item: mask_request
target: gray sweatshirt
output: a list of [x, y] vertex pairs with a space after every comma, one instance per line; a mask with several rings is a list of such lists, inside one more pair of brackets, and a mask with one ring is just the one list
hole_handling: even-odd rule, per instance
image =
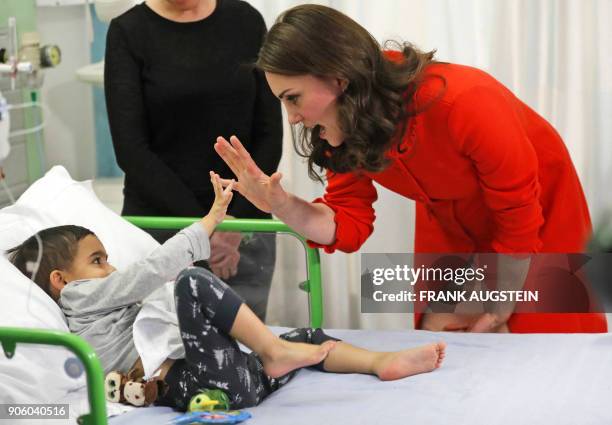
[[133, 366], [138, 357], [132, 337], [132, 326], [144, 300], [147, 296], [167, 282], [175, 279], [179, 272], [196, 261], [209, 258], [210, 252], [209, 237], [201, 223], [197, 222], [178, 233], [155, 250], [146, 258], [131, 265], [124, 271], [116, 271], [104, 278], [79, 280], [68, 283], [61, 291], [59, 304], [67, 319], [70, 331], [84, 338], [93, 348], [101, 360], [105, 373], [115, 370], [126, 372]]

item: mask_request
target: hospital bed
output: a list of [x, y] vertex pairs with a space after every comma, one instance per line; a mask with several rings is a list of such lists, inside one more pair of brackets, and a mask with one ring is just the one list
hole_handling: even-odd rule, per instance
[[[73, 352], [83, 363], [87, 376], [87, 386], [88, 396], [91, 412], [83, 415], [79, 418], [81, 424], [107, 424], [107, 414], [103, 384], [104, 378], [102, 368], [96, 354], [84, 340], [76, 335], [57, 331], [0, 327], [0, 341], [6, 358], [13, 358], [18, 343], [58, 345], [64, 346]], [[217, 227], [217, 231], [254, 232], [284, 233], [293, 235], [303, 243], [306, 251], [307, 279], [299, 285], [308, 294], [310, 321], [309, 326], [314, 327], [321, 327], [323, 319], [321, 280], [319, 254], [318, 250], [308, 247], [305, 243], [304, 239], [283, 223], [277, 220], [255, 219], [231, 219], [223, 222]], [[198, 218], [138, 217], [124, 217], [130, 222], [139, 227], [153, 229], [181, 229], [200, 219]]]
[[[437, 333], [410, 331], [327, 330], [331, 335], [362, 347], [377, 350], [398, 350], [442, 339], [448, 343], [446, 360], [441, 368], [433, 372], [390, 382], [382, 382], [372, 376], [352, 374], [329, 374], [304, 369], [288, 384], [256, 407], [247, 409], [253, 416], [246, 424], [310, 424], [314, 423], [389, 424], [421, 423], [426, 424], [612, 424], [612, 409], [609, 401], [612, 394], [612, 334], [538, 335]], [[103, 390], [103, 376], [99, 361], [89, 346], [79, 337], [61, 332], [0, 328], [0, 337], [5, 353], [11, 354], [20, 343], [63, 344], [75, 352], [84, 364], [87, 373], [89, 412], [81, 417], [82, 424], [165, 424], [178, 414], [171, 409], [163, 407], [138, 408], [108, 419]], [[300, 285], [308, 294], [311, 327], [323, 325], [323, 302], [318, 251], [306, 246], [307, 280]], [[281, 222], [267, 220], [226, 220], [219, 229], [227, 231], [294, 233]], [[194, 221], [190, 219], [127, 217], [132, 223], [145, 228], [181, 228]], [[272, 328], [278, 334], [284, 328]]]

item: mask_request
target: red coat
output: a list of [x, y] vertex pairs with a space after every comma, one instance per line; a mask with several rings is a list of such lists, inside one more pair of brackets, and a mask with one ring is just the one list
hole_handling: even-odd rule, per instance
[[[552, 126], [491, 76], [475, 68], [450, 64], [433, 64], [426, 69], [427, 76], [414, 97], [416, 107], [426, 109], [409, 120], [401, 145], [401, 154], [394, 146], [388, 154], [392, 161], [389, 167], [378, 173], [363, 173], [329, 174], [325, 196], [314, 201], [324, 203], [335, 211], [336, 237], [334, 244], [326, 246], [310, 243], [331, 252], [337, 249], [346, 252], [357, 251], [372, 232], [375, 215], [372, 206], [377, 197], [373, 181], [416, 202], [415, 252], [459, 252], [535, 253], [540, 252], [582, 252], [591, 229], [588, 207], [577, 175], [562, 139]], [[607, 332], [605, 316], [598, 314], [514, 314], [508, 324], [512, 332]]]

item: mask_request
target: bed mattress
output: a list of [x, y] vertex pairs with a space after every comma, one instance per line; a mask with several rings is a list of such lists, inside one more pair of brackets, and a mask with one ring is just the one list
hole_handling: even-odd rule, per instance
[[[373, 376], [350, 374], [330, 374], [306, 369], [301, 371], [293, 380], [258, 406], [248, 410], [253, 417], [245, 423], [250, 425], [275, 424], [309, 425], [334, 423], [369, 424], [462, 424], [471, 425], [509, 424], [612, 424], [612, 334], [551, 334], [543, 335], [439, 333], [409, 331], [328, 330], [329, 334], [354, 344], [374, 350], [398, 350], [442, 339], [448, 343], [446, 359], [442, 367], [436, 371], [391, 382], [382, 382]], [[138, 408], [110, 419], [111, 425], [134, 424], [164, 424], [179, 414], [166, 407]], [[278, 334], [285, 328], [273, 328]]]

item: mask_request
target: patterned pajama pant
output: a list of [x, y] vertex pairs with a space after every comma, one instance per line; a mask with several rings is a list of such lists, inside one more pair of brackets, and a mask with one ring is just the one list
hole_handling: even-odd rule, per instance
[[[157, 404], [170, 406], [185, 411], [191, 398], [203, 389], [219, 389], [224, 391], [230, 399], [232, 408], [238, 409], [257, 405], [267, 396], [285, 384], [295, 375], [295, 371], [276, 379], [268, 377], [263, 371], [263, 365], [256, 353], [242, 353], [237, 343], [229, 334], [238, 311], [243, 301], [234, 291], [216, 276], [207, 270], [197, 267], [191, 267], [182, 271], [176, 280], [175, 297], [179, 325], [186, 354], [185, 359], [176, 360], [166, 375], [165, 380], [169, 387], [168, 393]], [[323, 333], [322, 329], [300, 328], [279, 336], [288, 341], [320, 344], [328, 340], [335, 339]], [[323, 361], [314, 368], [323, 370]]]

